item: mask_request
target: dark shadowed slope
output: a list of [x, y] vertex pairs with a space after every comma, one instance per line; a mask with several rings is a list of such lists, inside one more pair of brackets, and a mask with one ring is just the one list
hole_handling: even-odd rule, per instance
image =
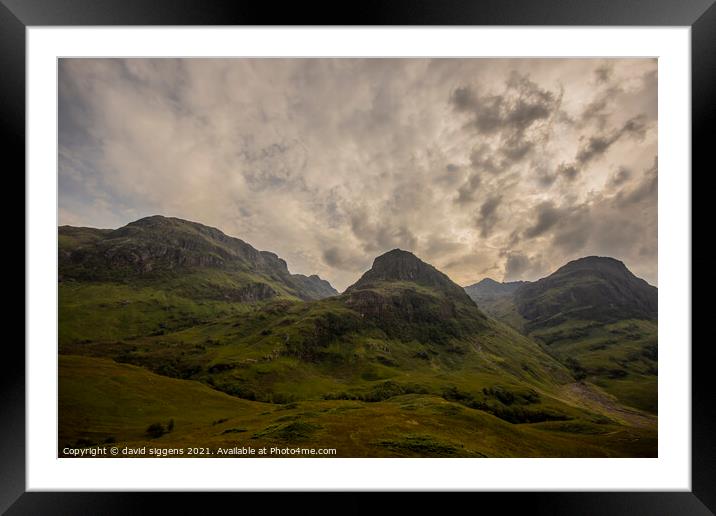
[[532, 329], [546, 326], [550, 326], [570, 318], [582, 318], [606, 323], [631, 318], [653, 320], [657, 319], [657, 288], [632, 274], [622, 262], [612, 258], [591, 256], [579, 259], [568, 263], [549, 276], [538, 281], [524, 285], [515, 291], [514, 297], [518, 313], [528, 321], [527, 326]]

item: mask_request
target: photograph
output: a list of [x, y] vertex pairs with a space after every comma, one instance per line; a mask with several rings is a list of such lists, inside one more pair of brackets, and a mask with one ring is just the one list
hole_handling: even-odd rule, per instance
[[59, 57], [57, 61], [57, 344], [48, 343], [48, 352], [57, 353], [57, 456], [63, 458], [658, 458], [658, 59], [649, 57], [479, 57], [337, 57], [143, 58]]

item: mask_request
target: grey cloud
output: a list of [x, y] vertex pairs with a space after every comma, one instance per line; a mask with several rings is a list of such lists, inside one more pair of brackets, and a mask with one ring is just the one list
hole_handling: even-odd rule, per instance
[[451, 95], [451, 101], [457, 111], [470, 111], [475, 108], [476, 101], [475, 96], [472, 90], [469, 86], [463, 86], [455, 89]]
[[581, 119], [583, 123], [589, 120], [596, 119], [602, 127], [605, 123], [608, 115], [606, 111], [608, 104], [608, 99], [606, 96], [602, 96], [589, 103], [581, 114]]
[[323, 259], [329, 266], [333, 267], [342, 268], [345, 262], [344, 258], [341, 253], [341, 249], [337, 247], [331, 247], [324, 250], [323, 253]]
[[623, 184], [627, 181], [632, 177], [632, 172], [628, 168], [624, 167], [619, 167], [617, 171], [610, 177], [608, 185], [612, 187], [617, 187]]
[[464, 250], [464, 244], [451, 238], [449, 238], [443, 235], [434, 235], [436, 234], [427, 236], [427, 242], [421, 246], [420, 251], [425, 253], [427, 256], [443, 258], [441, 257], [451, 256]]
[[362, 244], [362, 249], [367, 253], [375, 253], [384, 252], [397, 247], [405, 250], [414, 251], [417, 245], [417, 239], [413, 233], [405, 226], [391, 226], [384, 222], [376, 222], [364, 216], [354, 215], [351, 219], [351, 228], [354, 234]]
[[505, 260], [503, 281], [511, 281], [522, 280], [527, 278], [532, 280], [537, 279], [544, 274], [544, 264], [540, 255], [528, 255], [520, 251], [504, 253], [506, 257]]
[[456, 89], [451, 95], [450, 100], [453, 106], [457, 111], [469, 113], [472, 117], [471, 125], [477, 129], [480, 133], [492, 133], [500, 129], [503, 123], [503, 97], [499, 95], [490, 95], [480, 96], [474, 92], [472, 88], [468, 86], [463, 86]]
[[307, 165], [307, 151], [299, 140], [275, 142], [267, 146], [256, 149], [246, 148], [239, 151], [238, 156], [246, 161], [244, 176], [252, 190], [259, 192], [269, 188], [273, 189], [286, 186], [288, 182], [293, 184], [297, 187], [304, 187], [301, 174]]
[[579, 116], [577, 125], [582, 128], [595, 121], [598, 129], [603, 130], [613, 113], [615, 104], [624, 91], [617, 85], [611, 84], [597, 94], [592, 101], [589, 102]]
[[339, 269], [352, 271], [357, 267], [365, 267], [367, 262], [369, 264], [370, 257], [354, 253], [344, 247], [332, 246], [323, 250], [322, 257], [325, 263], [331, 267]]
[[479, 211], [478, 224], [483, 238], [489, 236], [490, 232], [497, 221], [497, 210], [502, 200], [501, 195], [496, 195], [487, 199], [482, 205]]
[[506, 158], [508, 163], [511, 163], [521, 161], [533, 148], [535, 144], [531, 141], [529, 141], [521, 137], [521, 133], [517, 134], [514, 134], [504, 140], [503, 144], [500, 149], [501, 154]]
[[497, 144], [494, 148], [484, 143], [477, 146], [473, 151], [470, 158], [473, 167], [493, 173], [499, 173], [524, 160], [534, 149], [537, 143], [546, 140], [546, 135], [541, 131], [532, 129], [541, 123], [546, 122], [559, 112], [563, 92], [556, 93], [542, 88], [526, 75], [513, 71], [504, 83], [503, 90], [500, 94], [485, 93], [481, 95], [468, 86], [459, 87], [452, 93], [450, 100], [453, 107], [458, 113], [468, 113], [471, 117], [469, 127], [479, 135], [497, 138]]
[[557, 174], [550, 168], [551, 164], [540, 160], [535, 160], [530, 164], [529, 173], [531, 177], [540, 188], [548, 188], [553, 185], [557, 178]]
[[617, 140], [620, 133], [616, 133], [616, 135], [610, 136], [593, 136], [589, 138], [586, 144], [580, 149], [575, 157], [577, 163], [584, 165], [598, 156], [602, 154]]
[[563, 213], [558, 224], [554, 231], [554, 235], [552, 241], [552, 245], [566, 255], [571, 255], [583, 249], [591, 236], [593, 225], [599, 222], [592, 218], [589, 206], [585, 205], [572, 207], [567, 213]]
[[530, 265], [529, 259], [523, 253], [510, 253], [506, 259], [505, 272], [505, 281], [510, 281], [510, 280], [522, 277]]
[[519, 95], [512, 107], [508, 112], [506, 116], [506, 121], [516, 127], [521, 131], [525, 130], [535, 122], [542, 120], [548, 119], [559, 106], [561, 101], [561, 93], [556, 95], [550, 91], [541, 88], [526, 76], [513, 71], [508, 82], [508, 86], [518, 91]]
[[503, 132], [522, 133], [535, 123], [548, 118], [556, 111], [561, 101], [561, 96], [541, 88], [526, 76], [513, 71], [507, 80], [502, 94], [490, 94], [480, 95], [476, 93], [468, 86], [463, 86], [455, 90], [450, 98], [453, 107], [460, 112], [468, 112], [472, 117], [471, 125], [480, 133], [487, 134], [492, 134], [498, 131]]
[[567, 179], [571, 181], [577, 177], [579, 173], [579, 169], [573, 164], [561, 163], [558, 168], [558, 173]]
[[594, 73], [597, 83], [604, 83], [609, 82], [613, 74], [613, 66], [609, 64], [605, 63], [597, 67], [594, 71]]
[[455, 199], [455, 204], [463, 205], [471, 203], [475, 201], [475, 195], [477, 190], [481, 183], [481, 179], [478, 173], [472, 173], [458, 191], [458, 195]]
[[575, 179], [583, 168], [606, 153], [609, 148], [623, 137], [628, 136], [636, 138], [643, 138], [646, 130], [646, 117], [643, 115], [639, 115], [627, 120], [619, 129], [614, 130], [607, 134], [590, 136], [577, 152], [573, 163], [562, 163], [559, 167], [559, 173], [569, 180]]
[[645, 118], [642, 114], [630, 119], [618, 130], [608, 135], [602, 136], [593, 136], [588, 139], [587, 144], [580, 149], [576, 156], [576, 160], [581, 164], [585, 164], [599, 156], [605, 153], [608, 148], [624, 136], [633, 136], [639, 138], [644, 137], [645, 127]]
[[539, 204], [536, 208], [536, 216], [537, 220], [535, 224], [524, 231], [524, 236], [528, 238], [533, 238], [541, 235], [553, 227], [560, 219], [562, 215], [562, 211], [554, 206], [554, 204], [550, 201]]
[[488, 144], [481, 144], [473, 148], [470, 154], [470, 163], [473, 168], [479, 171], [486, 171], [495, 174], [502, 171], [502, 165], [496, 162], [492, 150]]
[[655, 158], [654, 165], [645, 170], [637, 184], [631, 187], [627, 187], [618, 193], [616, 199], [617, 204], [621, 206], [641, 203], [649, 200], [652, 204], [656, 204], [658, 189], [658, 167]]
[[[509, 255], [512, 278], [520, 271], [528, 280], [582, 253], [616, 255], [653, 282], [656, 278], [656, 171], [646, 174], [657, 151], [656, 132], [650, 130], [656, 120], [657, 64], [653, 59], [600, 60], [553, 59], [61, 59], [58, 78], [59, 124], [58, 186], [60, 223], [114, 228], [145, 215], [159, 213], [200, 221], [283, 257], [293, 272], [322, 275], [340, 289], [354, 282], [378, 254], [396, 247], [412, 250], [462, 284], [505, 274]], [[635, 172], [617, 185], [609, 183], [616, 163]], [[611, 67], [606, 83], [595, 80], [595, 65]], [[589, 176], [579, 173], [601, 158], [610, 166], [590, 167]], [[613, 143], [628, 138], [630, 147]], [[643, 112], [644, 119], [625, 123]], [[563, 215], [554, 223], [555, 210]]]
[[555, 174], [543, 173], [538, 175], [537, 180], [539, 185], [545, 188], [550, 187], [555, 181], [557, 177]]

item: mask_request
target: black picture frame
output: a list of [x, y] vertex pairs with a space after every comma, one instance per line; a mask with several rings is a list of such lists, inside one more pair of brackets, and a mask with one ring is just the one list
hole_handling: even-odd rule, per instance
[[[716, 87], [716, 0], [485, 0], [479, 1], [457, 0], [366, 0], [348, 5], [340, 3], [288, 3], [279, 7], [272, 2], [238, 1], [227, 5], [205, 0], [0, 0], [0, 118], [4, 163], [15, 163], [6, 169], [6, 178], [20, 176], [16, 171], [25, 169], [25, 28], [32, 26], [137, 25], [418, 25], [681, 26], [691, 26], [692, 116], [692, 171], [682, 171], [694, 178], [693, 169], [704, 174], [713, 167], [710, 152], [716, 111], [712, 93]], [[0, 510], [9, 514], [116, 514], [149, 512], [150, 504], [159, 503], [163, 513], [202, 513], [215, 504], [234, 503], [239, 496], [242, 504], [255, 504], [255, 494], [211, 493], [131, 493], [25, 492], [25, 353], [16, 340], [7, 339], [3, 346], [0, 403]], [[711, 514], [716, 512], [716, 396], [711, 370], [715, 356], [713, 343], [693, 338], [692, 355], [692, 492], [478, 493], [479, 503], [497, 503], [501, 511], [521, 509], [537, 514]], [[314, 512], [327, 511], [356, 512], [376, 507], [375, 494], [351, 494], [340, 501], [332, 501], [333, 494], [301, 494], [299, 499]], [[413, 493], [411, 500], [425, 507], [425, 497]], [[691, 313], [703, 313], [707, 305], [702, 304]], [[9, 219], [19, 228], [16, 212]], [[701, 220], [692, 216], [694, 226]], [[273, 497], [275, 503], [285, 496]]]

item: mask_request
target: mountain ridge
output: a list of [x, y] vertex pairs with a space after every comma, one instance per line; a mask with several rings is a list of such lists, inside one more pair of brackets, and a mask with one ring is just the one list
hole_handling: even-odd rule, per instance
[[560, 314], [571, 311], [586, 313], [585, 318], [601, 322], [610, 322], [627, 318], [656, 319], [658, 289], [632, 274], [623, 262], [610, 257], [588, 256], [567, 263], [545, 278], [523, 285], [514, 292], [515, 303], [521, 316], [528, 320], [531, 327], [538, 327], [547, 324]]
[[198, 223], [177, 218], [155, 215], [139, 219], [115, 230], [62, 226], [58, 227], [59, 243], [59, 273], [61, 279], [104, 280], [152, 279], [193, 270], [217, 270], [227, 273], [245, 273], [259, 277], [235, 277], [247, 291], [245, 299], [249, 301], [271, 298], [281, 294], [294, 295], [302, 299], [317, 299], [339, 294], [329, 283], [316, 275], [290, 274], [286, 261], [271, 251], [260, 251], [241, 239], [227, 235], [218, 229]]
[[[522, 445], [522, 438], [571, 444], [579, 456], [585, 442], [604, 443], [604, 450], [592, 449], [591, 454], [654, 454], [655, 343], [651, 339], [655, 322], [622, 321], [613, 326], [595, 322], [563, 325], [530, 335], [486, 315], [465, 290], [438, 269], [409, 252], [395, 249], [376, 257], [371, 267], [342, 294], [324, 295], [336, 291], [316, 275], [290, 274], [284, 260], [205, 225], [153, 216], [114, 230], [59, 227], [60, 264], [59, 304], [60, 404], [71, 417], [60, 421], [60, 438], [66, 443], [110, 442], [107, 438], [144, 442], [143, 429], [157, 420], [147, 414], [138, 415], [134, 407], [148, 399], [163, 407], [162, 398], [196, 394], [216, 407], [214, 416], [199, 410], [188, 419], [165, 406], [163, 420], [176, 420], [176, 431], [160, 439], [179, 437], [191, 423], [203, 441], [244, 438], [303, 442], [313, 437], [350, 434], [349, 442], [368, 455], [386, 447], [398, 453], [472, 455], [455, 440], [454, 428], [461, 427], [471, 436], [479, 426], [478, 450], [496, 455], [535, 454], [533, 445]], [[484, 448], [486, 426], [497, 436], [512, 435], [510, 447]], [[558, 276], [593, 281], [596, 275], [570, 267]], [[624, 409], [599, 388], [653, 414]], [[511, 294], [497, 297], [520, 318]], [[248, 412], [222, 428], [238, 405]], [[390, 418], [390, 424], [370, 425], [371, 415]], [[500, 290], [495, 281], [482, 284]], [[214, 390], [234, 398], [220, 398]], [[108, 413], [107, 398], [114, 403]]]

